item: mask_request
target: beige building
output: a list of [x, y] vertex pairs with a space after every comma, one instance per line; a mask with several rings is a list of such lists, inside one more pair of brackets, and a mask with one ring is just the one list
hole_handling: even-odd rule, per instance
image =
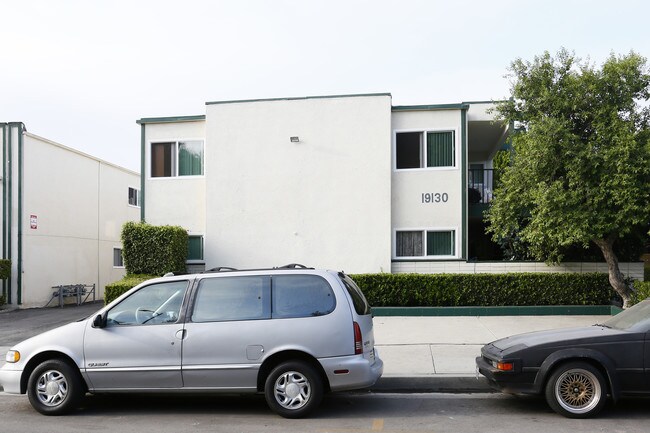
[[120, 279], [125, 273], [121, 257], [121, 227], [125, 221], [140, 219], [139, 198], [140, 180], [138, 174], [27, 132], [24, 123], [1, 123], [3, 134], [3, 153], [2, 180], [3, 202], [2, 257], [12, 261], [12, 279], [3, 285], [2, 292], [9, 304], [27, 307], [44, 305], [52, 298], [53, 286], [76, 284], [96, 285], [96, 298], [101, 299], [106, 284]]

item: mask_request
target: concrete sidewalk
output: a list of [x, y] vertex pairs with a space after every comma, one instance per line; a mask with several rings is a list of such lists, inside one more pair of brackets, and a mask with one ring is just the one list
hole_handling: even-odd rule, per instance
[[[589, 325], [606, 320], [609, 316], [452, 316], [448, 317], [374, 317], [376, 347], [384, 363], [384, 375], [372, 389], [383, 392], [486, 392], [490, 390], [484, 379], [477, 380], [475, 374], [475, 359], [483, 345], [493, 340], [515, 334], [540, 330]], [[0, 364], [4, 363], [4, 354], [14, 344], [49, 329], [89, 316], [101, 307], [102, 303], [74, 306], [18, 310], [0, 313]]]

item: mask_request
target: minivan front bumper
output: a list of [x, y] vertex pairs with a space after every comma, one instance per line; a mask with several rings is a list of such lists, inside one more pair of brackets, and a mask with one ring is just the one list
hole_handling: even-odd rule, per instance
[[12, 369], [9, 364], [4, 364], [0, 370], [0, 389], [4, 390], [4, 392], [14, 394], [20, 394], [21, 390], [20, 388], [21, 380], [22, 370]]
[[328, 378], [331, 391], [337, 391], [350, 390], [368, 387], [374, 385], [381, 376], [383, 372], [383, 362], [375, 351], [375, 356], [373, 361], [369, 360], [360, 355], [347, 356], [343, 357], [323, 358], [319, 360]]

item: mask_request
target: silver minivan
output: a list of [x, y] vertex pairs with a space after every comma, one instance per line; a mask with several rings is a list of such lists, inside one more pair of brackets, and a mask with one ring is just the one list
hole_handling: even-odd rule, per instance
[[6, 355], [6, 363], [0, 370], [0, 383], [8, 393], [27, 393], [31, 405], [43, 415], [60, 415], [75, 409], [86, 393], [160, 392], [263, 393], [270, 408], [284, 417], [295, 418], [305, 416], [318, 406], [325, 392], [356, 389], [373, 385], [383, 372], [383, 363], [375, 350], [371, 309], [363, 294], [351, 278], [341, 272], [308, 268], [297, 264], [279, 268], [241, 271], [223, 267], [203, 274], [165, 277], [148, 281], [132, 289], [90, 317], [46, 332], [16, 345]]

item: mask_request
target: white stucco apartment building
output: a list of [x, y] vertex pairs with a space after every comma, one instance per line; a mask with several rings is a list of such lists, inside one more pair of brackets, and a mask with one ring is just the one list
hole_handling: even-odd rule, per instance
[[8, 304], [25, 307], [42, 306], [50, 300], [54, 291], [53, 286], [77, 284], [95, 284], [97, 300], [102, 298], [104, 285], [122, 278], [125, 272], [121, 259], [121, 229], [124, 222], [140, 218], [138, 195], [140, 184], [139, 174], [93, 157], [27, 132], [23, 122], [0, 123], [3, 135], [2, 148], [3, 156], [2, 173], [2, 257], [12, 261], [12, 280], [3, 283], [2, 292]]
[[295, 262], [356, 273], [375, 272], [492, 272], [554, 270], [588, 271], [607, 270], [582, 264], [553, 268], [537, 263], [480, 263], [479, 238], [485, 237], [482, 215], [492, 197], [492, 162], [496, 153], [506, 145], [509, 126], [495, 122], [489, 110], [493, 102], [470, 102], [437, 105], [393, 106], [390, 93], [372, 94], [212, 102], [206, 103], [206, 111], [203, 115], [141, 119], [141, 217], [149, 223], [179, 225], [187, 229], [190, 236], [190, 266], [197, 269], [225, 266], [240, 268], [277, 266]]

